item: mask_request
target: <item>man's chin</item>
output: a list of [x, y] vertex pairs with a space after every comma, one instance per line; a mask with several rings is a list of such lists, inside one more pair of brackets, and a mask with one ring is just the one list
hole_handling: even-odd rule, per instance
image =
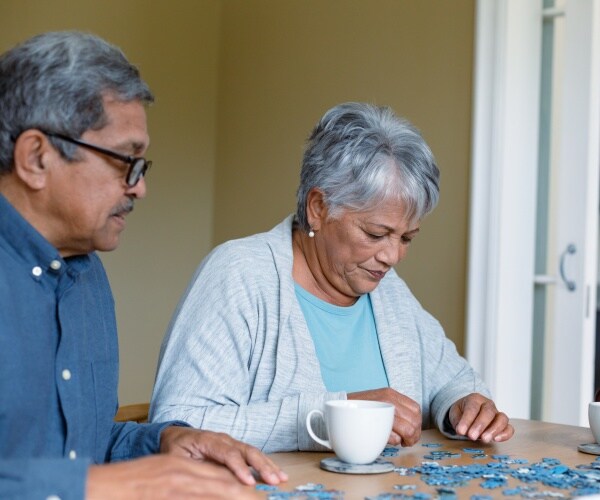
[[118, 248], [120, 241], [120, 236], [115, 236], [114, 238], [108, 239], [103, 240], [95, 243], [94, 247], [94, 251], [105, 252], [110, 252]]

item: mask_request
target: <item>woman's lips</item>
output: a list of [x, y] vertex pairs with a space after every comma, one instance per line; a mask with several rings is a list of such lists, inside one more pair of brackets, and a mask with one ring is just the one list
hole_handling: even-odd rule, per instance
[[386, 272], [384, 271], [380, 271], [368, 270], [368, 273], [375, 278], [375, 279], [380, 280], [385, 276]]

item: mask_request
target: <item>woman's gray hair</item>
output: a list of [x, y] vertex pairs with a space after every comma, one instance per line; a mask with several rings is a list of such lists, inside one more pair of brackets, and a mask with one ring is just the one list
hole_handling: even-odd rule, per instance
[[390, 108], [352, 102], [338, 105], [327, 111], [314, 128], [308, 140], [303, 159], [300, 183], [297, 193], [297, 221], [302, 230], [310, 231], [306, 210], [308, 193], [313, 188], [317, 188], [323, 193], [329, 216], [334, 219], [346, 210], [359, 211], [375, 208], [381, 202], [394, 198], [404, 203], [408, 220], [417, 221], [433, 210], [439, 199], [439, 173], [432, 152], [420, 134], [409, 122], [396, 116]]
[[[78, 138], [87, 130], [101, 128], [105, 123], [103, 100], [104, 96], [111, 96], [122, 102], [139, 101], [144, 105], [153, 102], [154, 98], [147, 84], [141, 79], [138, 69], [130, 63], [120, 49], [93, 35], [74, 31], [44, 33], [34, 37], [17, 46], [0, 56], [0, 175], [11, 172], [14, 161], [13, 155], [16, 138], [24, 131], [33, 128]], [[65, 158], [73, 159], [75, 146], [64, 141], [50, 139]]]

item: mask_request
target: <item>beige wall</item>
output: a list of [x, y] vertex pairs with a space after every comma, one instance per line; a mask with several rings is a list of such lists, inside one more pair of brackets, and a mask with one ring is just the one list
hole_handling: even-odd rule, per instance
[[148, 2], [144, 0], [36, 0], [0, 0], [0, 52], [35, 33], [52, 30], [73, 29], [93, 32], [120, 46], [132, 62], [137, 64], [156, 95], [157, 101], [148, 111], [151, 145], [147, 157], [155, 161], [148, 177], [148, 198], [137, 203], [117, 251], [100, 255], [106, 265], [116, 301], [121, 353], [120, 403], [149, 400], [153, 383], [159, 347], [170, 317], [198, 262], [210, 250], [213, 218], [213, 190], [215, 166], [218, 37], [220, 2], [216, 0], [178, 0], [171, 2]]
[[147, 156], [156, 163], [149, 176], [149, 197], [137, 205], [118, 251], [103, 255], [116, 298], [121, 350], [121, 403], [129, 403], [149, 399], [161, 339], [176, 304], [197, 264], [215, 243], [270, 228], [293, 209], [303, 143], [312, 126], [328, 107], [346, 100], [362, 100], [389, 105], [419, 127], [435, 153], [442, 172], [442, 197], [438, 209], [424, 221], [421, 233], [399, 271], [428, 310], [440, 320], [461, 351], [463, 345], [468, 201], [472, 56], [474, 0], [328, 0], [176, 0], [150, 3], [144, 0], [0, 0], [0, 51], [35, 33], [61, 28], [93, 31], [123, 48], [130, 59], [138, 65], [157, 96], [157, 103], [148, 111], [152, 146]]
[[474, 2], [470, 0], [446, 2], [435, 0], [343, 0], [263, 1], [230, 0], [223, 2], [219, 88], [218, 173], [216, 177], [214, 243], [268, 229], [294, 209], [303, 143], [313, 125], [326, 109], [342, 101], [357, 100], [389, 105], [419, 127], [435, 154], [441, 170], [441, 202], [435, 212], [425, 220], [407, 259], [397, 268], [424, 306], [438, 318], [461, 351], [463, 346], [468, 205], [471, 93], [474, 23]]

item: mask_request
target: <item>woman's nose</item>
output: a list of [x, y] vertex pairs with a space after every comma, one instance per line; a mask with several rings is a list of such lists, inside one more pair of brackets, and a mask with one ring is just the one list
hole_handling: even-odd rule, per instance
[[400, 239], [392, 239], [387, 241], [385, 245], [376, 255], [377, 259], [384, 263], [388, 266], [393, 266], [399, 262], [404, 256], [406, 252], [406, 247]]

